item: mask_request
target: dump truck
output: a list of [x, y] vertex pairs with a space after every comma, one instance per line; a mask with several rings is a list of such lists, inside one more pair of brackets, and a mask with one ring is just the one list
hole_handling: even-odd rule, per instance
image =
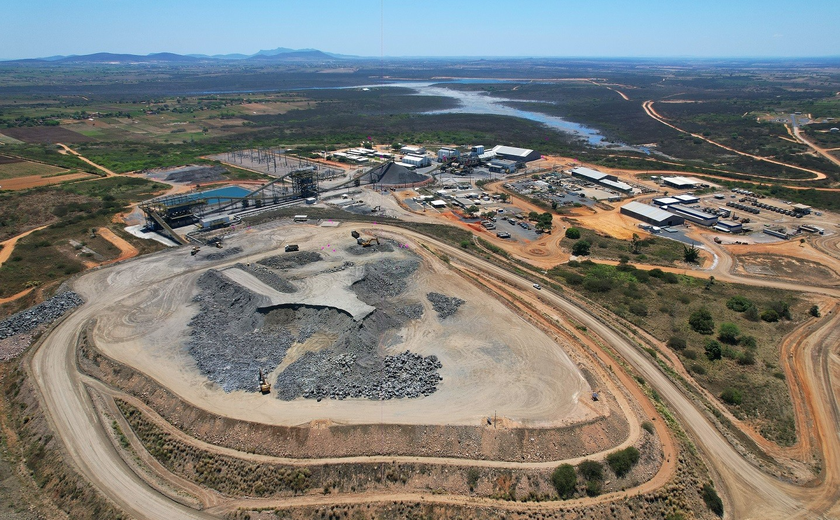
[[200, 250], [200, 247], [198, 246], [194, 246], [191, 251], [191, 256], [195, 256]]
[[259, 388], [260, 392], [264, 395], [270, 393], [271, 388], [271, 384], [267, 382], [264, 376], [262, 369], [259, 369]]
[[299, 246], [296, 244], [290, 244], [285, 246], [285, 252], [294, 252], [299, 251]]

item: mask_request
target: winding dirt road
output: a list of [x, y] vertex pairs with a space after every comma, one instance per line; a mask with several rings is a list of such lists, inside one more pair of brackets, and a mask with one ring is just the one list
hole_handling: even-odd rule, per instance
[[[840, 314], [822, 319], [811, 333], [815, 343], [813, 349], [803, 348], [800, 355], [815, 354], [802, 368], [804, 378], [820, 388], [813, 392], [819, 412], [818, 429], [825, 462], [822, 482], [810, 488], [803, 488], [783, 483], [765, 474], [739, 454], [706, 416], [705, 412], [665, 375], [653, 359], [637, 347], [634, 342], [578, 304], [545, 289], [537, 297], [543, 304], [567, 314], [603, 339], [645, 379], [667, 402], [703, 453], [724, 487], [733, 518], [809, 518], [827, 514], [835, 508], [840, 476], [840, 440], [830, 432], [837, 426], [837, 405], [831, 389], [830, 360], [837, 355], [833, 350], [840, 342]], [[91, 299], [47, 335], [31, 359], [30, 366], [33, 379], [43, 396], [45, 408], [76, 467], [102, 492], [136, 518], [208, 518], [207, 512], [201, 513], [173, 501], [144, 482], [124, 463], [109, 439], [106, 426], [100, 423], [74, 361], [76, 338], [90, 318], [105, 310], [112, 302]], [[419, 243], [448, 255], [453, 262], [468, 269], [486, 273], [510, 286], [515, 291], [533, 300], [532, 281], [422, 235], [391, 227], [392, 232], [406, 236]], [[328, 502], [394, 500], [398, 495], [381, 496], [300, 498], [269, 501], [243, 501], [249, 507], [270, 502], [281, 505], [324, 500]], [[468, 500], [463, 497], [421, 497], [407, 493], [404, 500], [446, 503]], [[109, 269], [131, 269], [133, 264], [128, 263]], [[122, 289], [129, 293], [133, 288], [126, 284]], [[107, 277], [117, 283], [119, 278]]]
[[688, 134], [695, 138], [700, 139], [708, 143], [726, 150], [733, 153], [759, 161], [770, 163], [809, 173], [815, 176], [813, 179], [803, 179], [774, 177], [770, 177], [755, 175], [751, 175], [752, 177], [780, 181], [814, 181], [826, 179], [827, 177], [824, 173], [811, 169], [789, 164], [765, 157], [755, 155], [740, 151], [712, 140], [700, 134], [692, 133], [678, 127], [670, 123], [653, 108], [654, 101], [648, 100], [643, 103], [643, 108], [648, 116], [669, 127], [682, 133]]

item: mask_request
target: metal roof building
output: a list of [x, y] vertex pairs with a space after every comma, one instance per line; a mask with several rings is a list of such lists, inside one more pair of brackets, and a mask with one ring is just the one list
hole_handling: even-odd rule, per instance
[[678, 199], [679, 203], [686, 204], [693, 204], [698, 203], [700, 199], [698, 197], [691, 195], [684, 194], [682, 195], [678, 195], [672, 198]]
[[620, 208], [620, 213], [650, 224], [658, 226], [672, 226], [681, 224], [685, 221], [683, 217], [646, 204], [640, 203], [635, 201], [631, 201]]
[[656, 205], [659, 206], [668, 206], [674, 204], [679, 204], [681, 200], [671, 197], [663, 197], [659, 198], [655, 198], [652, 202]]
[[605, 186], [619, 191], [624, 193], [628, 193], [632, 192], [633, 187], [626, 183], [609, 179], [604, 179], [599, 183]]
[[714, 227], [714, 229], [720, 231], [730, 233], [736, 233], [741, 232], [743, 228], [741, 222], [728, 221], [724, 221], [720, 220]]
[[533, 150], [507, 146], [497, 145], [492, 150], [499, 158], [511, 160], [519, 162], [528, 162], [541, 159], [541, 154]]
[[679, 189], [691, 189], [696, 187], [700, 184], [697, 180], [679, 176], [673, 177], [662, 177], [662, 180], [665, 185], [673, 187]]
[[593, 182], [600, 182], [605, 179], [617, 180], [616, 176], [610, 176], [606, 174], [596, 170], [584, 167], [578, 167], [571, 170], [572, 176], [583, 178], [589, 180]]
[[670, 205], [668, 211], [669, 211], [695, 223], [706, 226], [715, 226], [718, 222], [718, 217], [695, 209], [680, 205]]

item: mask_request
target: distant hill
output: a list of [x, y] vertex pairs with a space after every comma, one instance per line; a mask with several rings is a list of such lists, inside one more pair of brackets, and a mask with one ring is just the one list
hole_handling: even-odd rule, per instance
[[183, 55], [165, 52], [146, 55], [120, 54], [103, 52], [85, 55], [59, 56], [14, 60], [7, 60], [6, 63], [16, 63], [91, 64], [100, 64], [117, 63], [121, 64], [142, 63], [193, 63], [204, 62], [246, 60], [260, 62], [305, 62], [343, 59], [338, 55], [333, 55], [314, 49], [292, 49], [280, 47], [275, 49], [263, 50], [251, 55], [241, 54], [229, 54], [211, 55], [197, 54]]

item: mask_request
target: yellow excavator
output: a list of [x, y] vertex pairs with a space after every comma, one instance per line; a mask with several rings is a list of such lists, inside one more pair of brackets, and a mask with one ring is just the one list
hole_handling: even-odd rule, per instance
[[360, 234], [356, 230], [351, 231], [351, 236], [356, 239], [358, 245], [360, 245], [363, 247], [370, 247], [373, 243], [380, 244], [378, 237], [362, 238]]
[[259, 386], [260, 392], [264, 395], [270, 393], [271, 388], [271, 384], [267, 382], [264, 376], [262, 369], [259, 369]]

